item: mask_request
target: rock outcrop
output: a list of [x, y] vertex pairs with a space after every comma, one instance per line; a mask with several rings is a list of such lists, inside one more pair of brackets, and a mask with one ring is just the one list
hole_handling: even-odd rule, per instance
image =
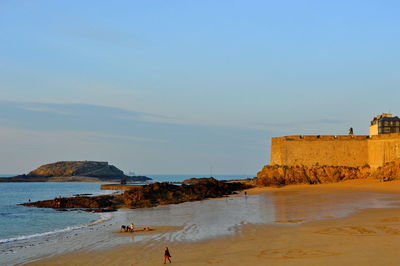
[[353, 179], [375, 178], [384, 181], [388, 181], [398, 179], [400, 179], [400, 160], [395, 160], [397, 161], [389, 162], [380, 167], [373, 169], [368, 166], [358, 167], [334, 166], [300, 166], [266, 165], [257, 175], [257, 185], [262, 186], [280, 186], [292, 184], [311, 184], [330, 183]]
[[190, 178], [183, 181], [182, 183], [187, 185], [191, 184], [195, 184], [201, 182], [203, 182], [209, 180], [209, 178], [205, 177], [201, 177], [203, 178]]
[[85, 209], [91, 211], [110, 211], [120, 207], [135, 208], [151, 207], [159, 205], [180, 203], [188, 201], [193, 201], [226, 196], [250, 187], [249, 185], [238, 182], [224, 182], [216, 180], [212, 177], [207, 179], [203, 179], [195, 184], [187, 185], [183, 184], [180, 186], [167, 183], [155, 183], [147, 185], [139, 185], [135, 186], [130, 190], [118, 195], [106, 195], [90, 197], [82, 196], [67, 198], [57, 198], [52, 200], [24, 203], [23, 206], [32, 206], [44, 208], [53, 208], [63, 210], [74, 208]]
[[275, 165], [271, 166], [267, 165], [257, 174], [257, 184], [260, 186], [280, 186], [292, 184], [311, 184], [330, 183], [353, 179], [367, 178], [372, 175], [372, 171], [369, 166], [359, 167], [324, 166], [314, 166], [310, 167], [304, 166], [287, 166]]
[[164, 183], [156, 183], [148, 185], [135, 187], [129, 191], [125, 191], [121, 196], [125, 206], [129, 208], [134, 208], [149, 207], [167, 204], [175, 204], [190, 201], [202, 200], [208, 198], [213, 198], [220, 197], [232, 194], [236, 191], [244, 190], [250, 186], [237, 182], [231, 183], [219, 181], [213, 178], [203, 178], [196, 183], [188, 185], [182, 184], [181, 186]]
[[372, 174], [373, 177], [378, 179], [382, 179], [384, 181], [389, 181], [393, 180], [400, 179], [400, 160], [390, 162], [386, 163], [381, 167], [378, 167]]
[[115, 197], [111, 195], [103, 195], [99, 196], [90, 197], [86, 196], [79, 196], [66, 198], [62, 197], [51, 200], [47, 200], [34, 202], [30, 202], [22, 204], [21, 205], [30, 207], [35, 206], [33, 207], [46, 208], [51, 208], [64, 210], [73, 208], [78, 209], [82, 209], [88, 211], [96, 211], [94, 212], [103, 211], [112, 211], [116, 210], [115, 207], [116, 203], [115, 201]]

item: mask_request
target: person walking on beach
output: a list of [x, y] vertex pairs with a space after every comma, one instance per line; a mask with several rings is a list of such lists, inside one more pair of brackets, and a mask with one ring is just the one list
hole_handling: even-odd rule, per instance
[[164, 257], [164, 264], [166, 264], [166, 263], [167, 258], [170, 263], [171, 263], [170, 257], [171, 259], [171, 257], [168, 247], [165, 248]]

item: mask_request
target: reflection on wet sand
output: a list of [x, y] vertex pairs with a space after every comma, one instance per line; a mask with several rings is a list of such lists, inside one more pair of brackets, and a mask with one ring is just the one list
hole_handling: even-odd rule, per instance
[[222, 236], [235, 234], [237, 227], [243, 224], [249, 224], [271, 223], [274, 219], [274, 215], [272, 201], [269, 195], [258, 195], [246, 196], [240, 195], [235, 197], [214, 199], [196, 202], [190, 202], [174, 205], [159, 206], [159, 207], [147, 209], [137, 209], [119, 213], [116, 219], [123, 224], [133, 220], [138, 224], [146, 224], [150, 226], [182, 226], [182, 229], [175, 232], [160, 235], [159, 239], [171, 241], [195, 241]]
[[383, 208], [391, 206], [393, 200], [399, 200], [400, 197], [392, 194], [388, 194], [372, 192], [358, 192], [338, 191], [334, 193], [327, 193], [323, 190], [295, 191], [276, 191], [268, 193], [272, 199], [276, 222], [284, 223], [282, 222], [292, 223], [306, 221], [310, 221], [327, 218], [343, 217], [362, 209], [369, 208]]

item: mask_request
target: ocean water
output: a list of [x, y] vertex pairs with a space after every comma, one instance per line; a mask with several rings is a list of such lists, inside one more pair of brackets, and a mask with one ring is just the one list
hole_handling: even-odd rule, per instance
[[[74, 195], [87, 193], [92, 194], [107, 194], [115, 192], [108, 190], [100, 190], [100, 183], [61, 183], [19, 182], [17, 183], [0, 183], [0, 244], [7, 242], [38, 237], [49, 234], [53, 234], [65, 231], [81, 228], [100, 221], [105, 218], [101, 214], [78, 211], [68, 211], [70, 212], [57, 211], [52, 209], [28, 207], [17, 205], [25, 202], [52, 199], [60, 196], [65, 197], [69, 197]], [[188, 178], [197, 177], [204, 177], [207, 175], [149, 175], [155, 182], [172, 181], [182, 181]], [[243, 179], [251, 176], [233, 175], [219, 175], [214, 178], [221, 179]], [[15, 176], [11, 174], [2, 174], [0, 177], [4, 177]]]
[[70, 230], [88, 225], [102, 219], [100, 214], [84, 212], [80, 211], [68, 212], [57, 211], [52, 209], [26, 207], [17, 205], [25, 202], [42, 200], [51, 199], [60, 196], [72, 196], [76, 194], [88, 193], [93, 194], [102, 194], [111, 192], [106, 190], [100, 191], [100, 183], [42, 183], [31, 182], [27, 183], [0, 183], [0, 244], [6, 242], [21, 239], [31, 238], [37, 236], [54, 233], [65, 230]]

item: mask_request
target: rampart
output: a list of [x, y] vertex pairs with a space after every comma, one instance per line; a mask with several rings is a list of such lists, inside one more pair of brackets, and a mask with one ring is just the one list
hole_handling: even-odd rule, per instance
[[290, 166], [301, 165], [310, 166], [319, 165], [359, 167], [360, 166], [369, 165], [373, 168], [377, 168], [387, 162], [393, 161], [400, 158], [400, 133], [395, 133], [391, 134], [384, 134], [372, 136], [356, 135], [330, 136], [326, 135], [300, 136], [289, 136], [272, 138], [271, 153], [271, 158], [270, 165], [286, 165]]

